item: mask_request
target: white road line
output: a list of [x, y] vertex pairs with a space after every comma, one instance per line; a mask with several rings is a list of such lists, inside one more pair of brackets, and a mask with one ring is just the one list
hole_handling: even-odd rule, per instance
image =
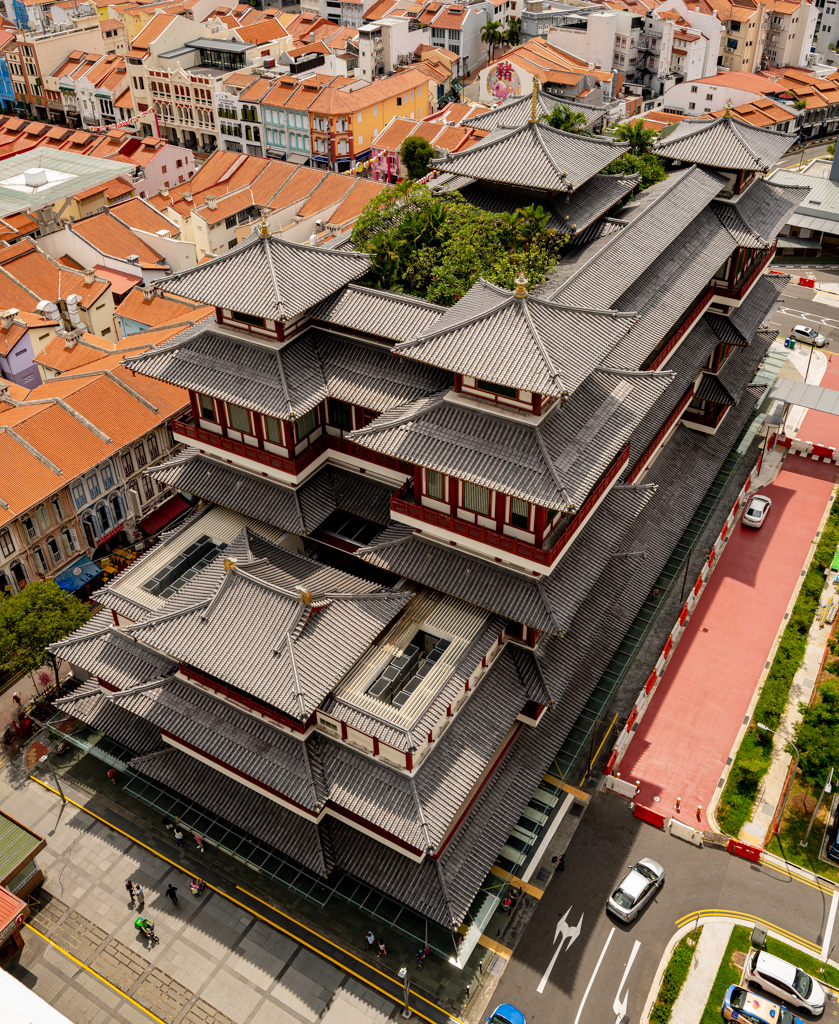
[[834, 891], [831, 902], [830, 909], [821, 952], [821, 960], [827, 960], [830, 951], [831, 941], [837, 910], [837, 905], [839, 905], [839, 892]]
[[610, 932], [585, 991], [573, 1024], [578, 1024], [581, 1016], [588, 996], [600, 966], [605, 956], [607, 950], [615, 931], [614, 926]]
[[616, 1024], [619, 1024], [625, 1015], [628, 999], [628, 990], [622, 1001], [620, 997], [621, 992], [627, 980], [630, 971], [641, 944], [640, 940], [636, 940], [622, 978], [617, 990], [616, 996], [613, 1005], [613, 1011], [616, 1015]]

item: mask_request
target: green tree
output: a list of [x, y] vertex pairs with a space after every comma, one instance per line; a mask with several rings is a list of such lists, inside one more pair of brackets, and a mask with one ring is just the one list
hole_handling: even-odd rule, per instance
[[49, 657], [46, 647], [67, 636], [90, 619], [93, 613], [89, 607], [51, 581], [30, 583], [20, 593], [0, 600], [0, 666], [5, 671], [13, 674], [32, 672], [46, 663]]
[[408, 172], [409, 177], [413, 180], [423, 177], [428, 172], [430, 160], [435, 157], [435, 151], [426, 139], [418, 136], [410, 136], [403, 141], [400, 150], [400, 156]]
[[589, 134], [587, 118], [581, 111], [573, 111], [568, 105], [559, 103], [550, 112], [540, 115], [539, 120], [556, 129], [575, 134]]
[[653, 154], [646, 154], [639, 156], [628, 153], [619, 157], [606, 167], [602, 173], [631, 175], [640, 174], [641, 178], [639, 188], [640, 192], [657, 182], [664, 180], [667, 176], [664, 166], [658, 157]]
[[488, 45], [488, 59], [491, 63], [494, 52], [495, 46], [503, 40], [502, 24], [498, 21], [488, 19], [484, 26], [481, 29], [481, 40]]
[[511, 46], [518, 46], [521, 39], [521, 18], [512, 17], [508, 21], [506, 30], [504, 34], [505, 41]]
[[623, 123], [615, 126], [612, 133], [617, 140], [629, 144], [629, 154], [640, 156], [651, 152], [653, 143], [657, 134], [655, 130], [646, 128], [644, 119], [641, 118], [631, 123]]
[[821, 787], [826, 780], [830, 767], [834, 766], [839, 770], [839, 684], [829, 679], [819, 688], [819, 699], [804, 710], [802, 718], [795, 728], [795, 741], [801, 754], [800, 767], [803, 777], [812, 785]]

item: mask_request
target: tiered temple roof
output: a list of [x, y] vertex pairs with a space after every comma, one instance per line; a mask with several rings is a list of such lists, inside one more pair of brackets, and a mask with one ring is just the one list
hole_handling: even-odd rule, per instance
[[783, 156], [795, 142], [794, 135], [754, 126], [729, 114], [709, 121], [688, 119], [681, 121], [667, 137], [656, 142], [655, 153], [662, 158], [733, 171], [739, 170], [765, 172]]

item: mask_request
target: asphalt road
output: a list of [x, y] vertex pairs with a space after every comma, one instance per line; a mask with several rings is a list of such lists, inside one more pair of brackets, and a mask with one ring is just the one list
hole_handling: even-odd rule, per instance
[[[810, 288], [791, 283], [784, 291], [780, 305], [768, 322], [772, 326], [777, 328], [779, 332], [786, 335], [797, 324], [802, 323], [813, 327], [827, 338], [827, 351], [839, 352], [839, 294], [835, 295], [823, 292], [819, 293]], [[820, 268], [811, 271], [801, 270], [790, 270], [791, 277], [797, 281], [799, 277], [811, 274], [817, 280], [839, 282], [839, 276], [835, 273], [827, 273]]]
[[801, 151], [794, 152], [783, 158], [772, 166], [774, 168], [784, 168], [796, 170], [805, 165], [811, 160], [820, 157], [828, 156], [827, 146], [836, 140], [831, 139], [823, 144], [810, 146]]
[[[660, 961], [680, 919], [700, 911], [717, 910], [759, 918], [821, 948], [829, 925], [828, 950], [839, 937], [839, 929], [833, 930], [838, 896], [767, 866], [755, 864], [711, 846], [698, 849], [634, 818], [626, 800], [606, 792], [597, 794], [567, 852], [565, 871], [555, 874], [499, 983], [492, 1005], [509, 1001], [525, 1013], [528, 1024], [619, 1024], [625, 1015], [632, 1024], [639, 1021]], [[604, 903], [629, 866], [647, 855], [665, 866], [666, 880], [657, 897], [634, 923], [626, 925], [606, 915]], [[822, 1021], [833, 1020], [833, 1006]]]

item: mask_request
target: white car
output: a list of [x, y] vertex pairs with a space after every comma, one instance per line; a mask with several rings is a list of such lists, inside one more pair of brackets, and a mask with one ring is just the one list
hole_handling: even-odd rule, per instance
[[825, 1007], [825, 991], [816, 979], [789, 963], [771, 954], [755, 949], [750, 954], [747, 960], [743, 979], [766, 992], [781, 998], [787, 1003], [797, 1008], [803, 1009], [815, 1016], [821, 1015]]
[[616, 889], [607, 900], [606, 907], [607, 911], [624, 921], [631, 922], [638, 914], [653, 898], [663, 884], [665, 871], [661, 865], [648, 858], [644, 858], [632, 867]]
[[821, 348], [826, 345], [826, 337], [813, 328], [802, 324], [794, 326], [790, 336], [796, 340], [806, 344]]
[[762, 495], [754, 495], [750, 500], [742, 519], [742, 525], [757, 528], [762, 526], [771, 507], [772, 503], [771, 499]]

